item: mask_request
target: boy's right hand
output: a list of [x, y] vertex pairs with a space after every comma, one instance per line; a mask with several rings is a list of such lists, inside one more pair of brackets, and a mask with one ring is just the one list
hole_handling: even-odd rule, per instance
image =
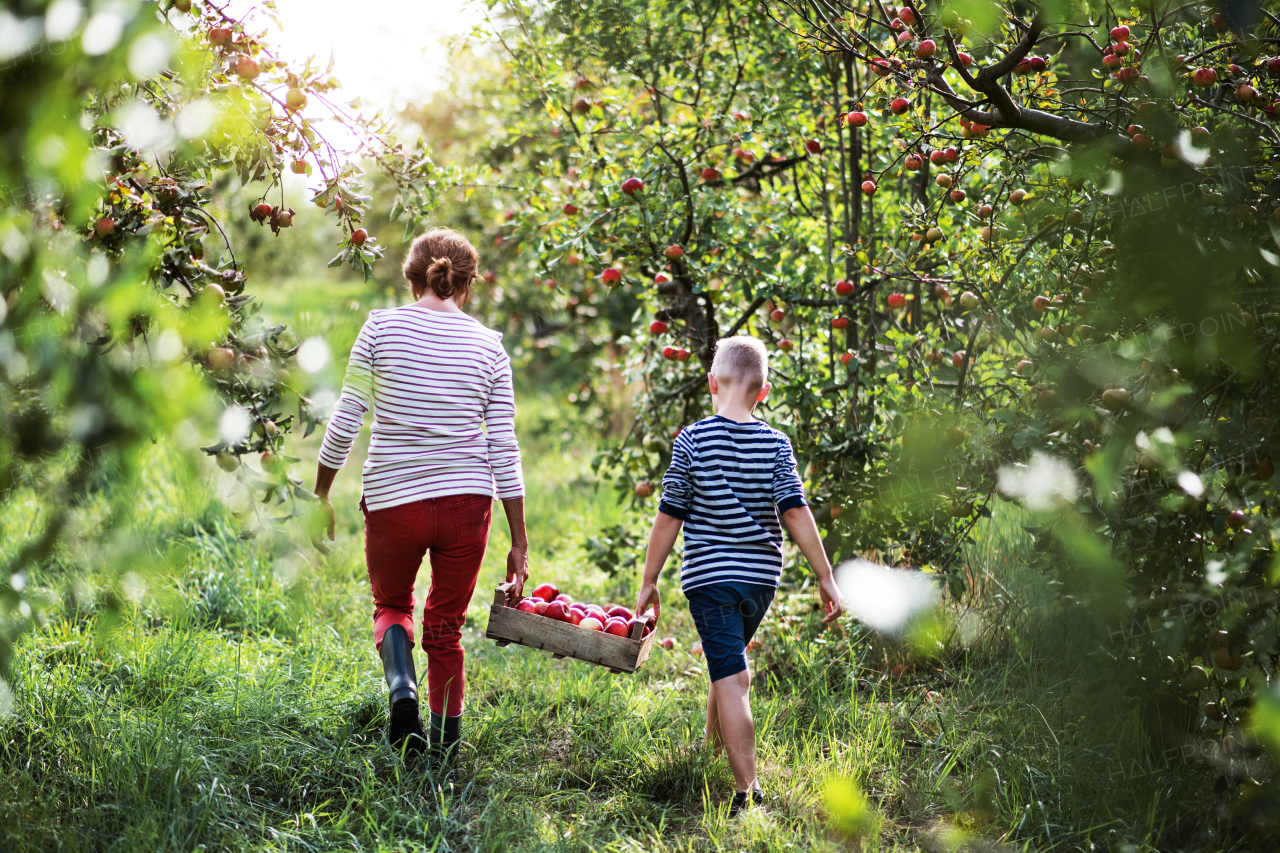
[[843, 612], [843, 602], [841, 593], [832, 576], [828, 573], [827, 577], [819, 582], [819, 591], [821, 599], [827, 612], [823, 620], [823, 624], [830, 624], [841, 616]]
[[656, 584], [646, 583], [642, 583], [637, 599], [634, 611], [638, 618], [651, 607], [654, 609], [655, 621], [660, 615], [660, 597], [657, 589]]

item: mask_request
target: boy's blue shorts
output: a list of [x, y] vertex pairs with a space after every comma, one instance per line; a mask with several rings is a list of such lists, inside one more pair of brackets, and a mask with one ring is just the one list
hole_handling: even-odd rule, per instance
[[703, 646], [712, 683], [747, 669], [746, 646], [754, 635], [775, 594], [774, 586], [736, 582], [725, 582], [699, 587], [686, 592], [689, 608]]

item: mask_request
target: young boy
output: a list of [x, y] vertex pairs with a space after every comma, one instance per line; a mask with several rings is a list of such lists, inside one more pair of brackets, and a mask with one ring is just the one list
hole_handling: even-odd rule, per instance
[[750, 679], [745, 651], [774, 595], [782, 569], [782, 535], [778, 514], [816, 574], [828, 624], [842, 614], [842, 602], [812, 514], [806, 502], [791, 445], [785, 435], [754, 418], [753, 408], [768, 396], [768, 355], [761, 341], [741, 335], [718, 341], [708, 383], [715, 414], [681, 431], [674, 442], [671, 465], [663, 480], [663, 495], [650, 537], [636, 613], [660, 606], [656, 582], [683, 525], [685, 542], [681, 581], [705, 654], [710, 675], [705, 744], [714, 751], [725, 750], [737, 784], [730, 815], [764, 799], [756, 776], [753, 721], [749, 703]]

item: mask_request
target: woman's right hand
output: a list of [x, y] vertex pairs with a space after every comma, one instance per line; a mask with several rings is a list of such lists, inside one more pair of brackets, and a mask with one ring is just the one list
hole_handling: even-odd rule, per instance
[[514, 587], [508, 594], [508, 605], [513, 606], [520, 600], [525, 583], [528, 577], [528, 554], [527, 547], [512, 546], [508, 554], [507, 561], [506, 582], [514, 583]]
[[312, 541], [317, 550], [326, 555], [330, 554], [330, 549], [322, 541], [326, 531], [329, 541], [335, 541], [336, 512], [327, 494], [319, 497], [319, 505], [316, 511], [320, 519], [317, 525], [319, 531]]

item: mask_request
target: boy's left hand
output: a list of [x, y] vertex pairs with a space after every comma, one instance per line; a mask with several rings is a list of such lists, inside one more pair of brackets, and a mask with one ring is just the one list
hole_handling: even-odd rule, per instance
[[646, 610], [651, 606], [654, 610], [655, 620], [660, 616], [660, 597], [656, 584], [643, 583], [639, 591], [634, 611], [637, 617], [641, 617]]
[[832, 576], [828, 574], [826, 578], [820, 581], [819, 586], [820, 597], [825, 606], [827, 613], [823, 620], [823, 624], [830, 624], [841, 616], [844, 610], [842, 596], [840, 591]]

